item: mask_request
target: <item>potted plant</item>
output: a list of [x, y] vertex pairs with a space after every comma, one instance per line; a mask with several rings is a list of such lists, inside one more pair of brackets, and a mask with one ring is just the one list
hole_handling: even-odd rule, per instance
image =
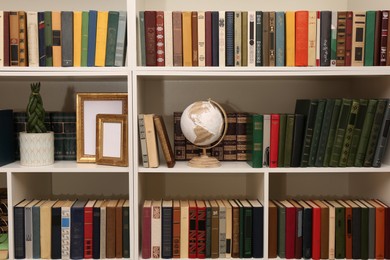
[[43, 107], [43, 102], [39, 92], [40, 90], [40, 82], [31, 84], [31, 92], [26, 112], [27, 118], [26, 132], [21, 132], [19, 136], [21, 165], [28, 166], [40, 166], [49, 165], [54, 163], [54, 133], [47, 130], [44, 123], [45, 115], [45, 111]]

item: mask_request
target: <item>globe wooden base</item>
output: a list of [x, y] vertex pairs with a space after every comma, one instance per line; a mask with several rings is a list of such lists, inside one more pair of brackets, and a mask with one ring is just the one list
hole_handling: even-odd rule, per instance
[[221, 165], [220, 161], [214, 157], [210, 157], [206, 155], [200, 155], [200, 156], [192, 158], [188, 163], [188, 166], [192, 167], [201, 168], [213, 168], [220, 167]]

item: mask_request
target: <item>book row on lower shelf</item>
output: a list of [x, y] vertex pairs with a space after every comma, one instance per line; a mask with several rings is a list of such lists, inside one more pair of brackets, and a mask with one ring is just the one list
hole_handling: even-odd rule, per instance
[[390, 56], [387, 29], [389, 25], [389, 10], [353, 11], [276, 11], [174, 11], [148, 10], [139, 12], [139, 24], [142, 66], [217, 66], [221, 67], [230, 66], [360, 66], [385, 66], [390, 64]]
[[129, 200], [123, 199], [113, 199], [111, 200], [24, 200], [14, 206], [14, 239], [15, 259], [22, 259], [41, 258], [46, 259], [82, 259], [92, 258], [96, 259], [115, 258], [130, 258]]
[[112, 66], [124, 66], [126, 53], [126, 20], [127, 13], [124, 11], [92, 11], [43, 11], [39, 12], [33, 11], [0, 11], [0, 31], [5, 33], [0, 33], [0, 41], [4, 43], [4, 49], [0, 50], [0, 66], [28, 66], [32, 67], [43, 66], [49, 67]]

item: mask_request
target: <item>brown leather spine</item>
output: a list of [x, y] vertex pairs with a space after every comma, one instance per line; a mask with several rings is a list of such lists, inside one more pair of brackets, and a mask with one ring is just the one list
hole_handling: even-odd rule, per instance
[[183, 66], [183, 56], [182, 35], [182, 15], [180, 11], [175, 11], [173, 12], [172, 13], [172, 17], [173, 37], [173, 65], [176, 66]]
[[157, 64], [157, 51], [156, 46], [157, 48], [156, 39], [156, 11], [145, 11], [144, 13], [145, 29], [145, 39], [146, 61], [146, 66], [156, 66]]
[[192, 11], [192, 66], [198, 66], [198, 14], [196, 11]]

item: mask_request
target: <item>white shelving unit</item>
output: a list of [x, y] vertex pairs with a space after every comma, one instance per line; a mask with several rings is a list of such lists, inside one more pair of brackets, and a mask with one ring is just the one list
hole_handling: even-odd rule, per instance
[[[162, 114], [173, 144], [173, 112], [182, 110], [194, 101], [212, 98], [231, 110], [264, 113], [293, 113], [296, 98], [329, 98], [344, 97], [361, 98], [390, 97], [390, 67], [258, 67], [254, 68], [238, 67], [221, 68], [211, 67], [204, 68], [186, 67], [142, 67], [137, 60], [139, 51], [137, 21], [138, 12], [145, 10], [261, 10], [265, 11], [300, 10], [365, 10], [390, 9], [388, 0], [367, 1], [363, 0], [331, 0], [323, 1], [301, 0], [297, 1], [285, 0], [249, 0], [245, 1], [229, 0], [220, 1], [198, 0], [122, 0], [116, 1], [96, 0], [90, 1], [66, 0], [5, 0], [0, 10], [128, 10], [127, 51], [127, 66], [120, 68], [26, 68], [0, 67], [0, 108], [10, 108], [22, 112], [27, 104], [30, 82], [42, 81], [41, 92], [47, 111], [60, 111], [75, 110], [75, 92], [127, 92], [129, 97], [129, 167], [114, 167], [91, 164], [78, 164], [74, 162], [57, 162], [51, 166], [33, 168], [23, 167], [17, 162], [0, 168], [0, 186], [8, 188], [9, 205], [13, 206], [23, 198], [68, 197], [105, 197], [129, 196], [130, 202], [130, 237], [131, 259], [140, 259], [141, 239], [141, 207], [144, 199], [181, 198], [211, 199], [216, 198], [258, 198], [265, 205], [264, 226], [264, 256], [267, 256], [268, 242], [268, 199], [320, 197], [352, 197], [379, 198], [390, 204], [390, 152], [381, 168], [252, 168], [244, 162], [223, 162], [221, 167], [216, 169], [202, 169], [190, 168], [183, 162], [177, 162], [175, 168], [166, 168], [163, 158], [159, 168], [143, 168], [139, 160], [137, 114], [142, 113]], [[13, 213], [9, 211], [9, 235], [10, 259], [14, 259], [13, 230]]]

